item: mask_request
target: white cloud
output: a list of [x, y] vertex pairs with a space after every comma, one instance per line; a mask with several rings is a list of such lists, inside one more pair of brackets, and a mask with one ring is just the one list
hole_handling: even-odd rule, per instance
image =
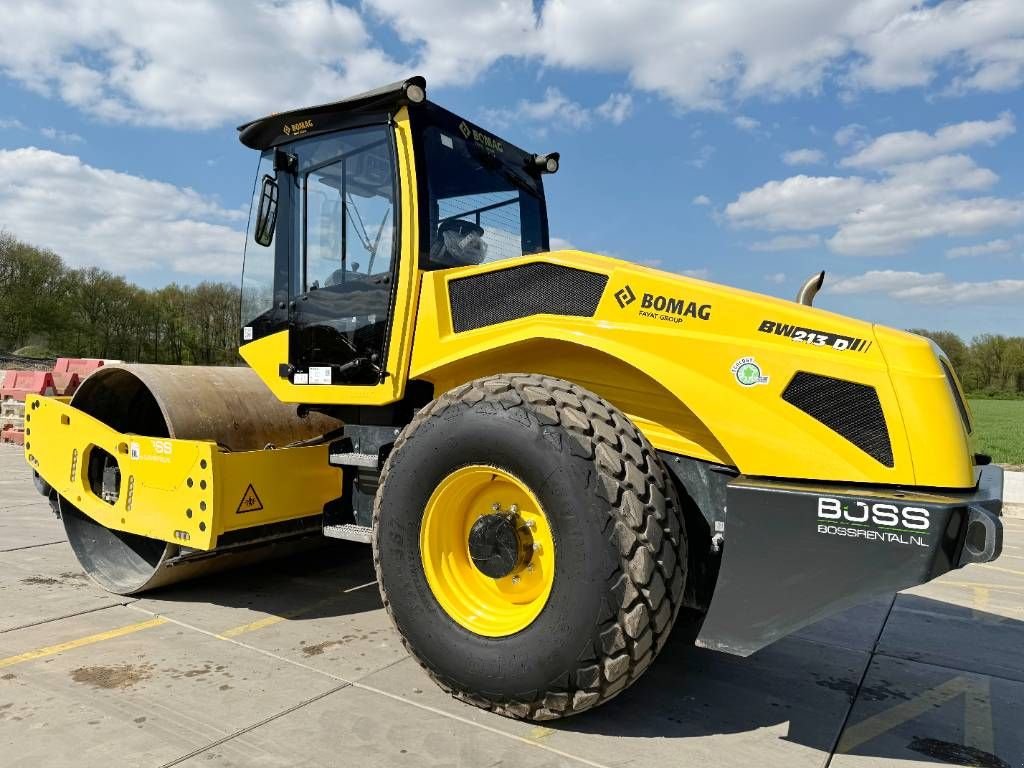
[[1015, 118], [1010, 112], [1003, 112], [997, 119], [990, 121], [975, 120], [944, 126], [932, 134], [916, 130], [889, 133], [879, 137], [862, 148], [855, 154], [842, 160], [839, 164], [846, 167], [869, 167], [884, 168], [894, 164], [920, 160], [964, 149], [979, 144], [993, 145], [1001, 139], [1015, 132]]
[[[236, 3], [196, 0], [186, 3], [154, 3], [136, 0], [83, 3], [72, 0], [38, 0], [6, 7], [0, 35], [0, 72], [30, 88], [107, 120], [185, 128], [204, 128], [302, 105], [328, 101], [421, 71], [433, 86], [470, 84], [502, 59], [522, 60], [548, 68], [623, 73], [634, 88], [659, 94], [685, 109], [718, 109], [750, 97], [771, 99], [820, 91], [834, 82], [853, 90], [944, 85], [949, 92], [1012, 89], [1024, 82], [1024, 20], [1019, 0], [945, 0], [927, 5], [919, 0], [793, 0], [753, 3], [744, 0], [695, 0], [685, 3], [641, 0], [631, 3], [595, 3], [590, 0], [505, 0], [499, 4], [459, 0], [367, 0], [356, 8], [322, 0], [282, 0], [249, 4], [241, 14]], [[385, 27], [381, 38], [396, 36], [408, 49], [399, 55], [370, 35], [379, 24]]]
[[981, 256], [1007, 253], [1012, 251], [1020, 244], [1021, 238], [1016, 238], [1012, 239], [996, 239], [985, 243], [951, 248], [946, 251], [947, 258], [954, 259], [966, 257], [976, 257]]
[[[426, 75], [429, 84], [469, 84], [498, 60], [505, 57], [539, 56], [542, 52], [542, 44], [536, 28], [537, 21], [531, 0], [504, 0], [498, 3], [486, 3], [475, 0], [445, 0], [430, 2], [419, 0], [365, 0], [364, 5], [379, 19], [391, 25], [400, 39], [415, 50], [415, 60], [406, 68]], [[378, 78], [378, 85], [388, 80]]]
[[764, 276], [764, 279], [768, 282], [777, 285], [781, 285], [785, 283], [787, 278], [785, 273], [780, 272], [776, 273], [770, 274]]
[[1019, 302], [1024, 299], [1024, 279], [1005, 279], [975, 282], [963, 282], [953, 281], [943, 273], [924, 273], [909, 271], [880, 270], [867, 272], [861, 275], [835, 281], [825, 290], [838, 294], [863, 294], [884, 295], [895, 299], [925, 303], [953, 303], [960, 304], [984, 302]]
[[84, 164], [78, 157], [35, 148], [0, 150], [0, 227], [35, 245], [54, 250], [73, 266], [98, 266], [124, 274], [154, 269], [237, 280], [240, 272], [246, 212], [228, 209], [190, 189]]
[[[951, 89], [959, 92], [971, 90], [1000, 91], [1018, 87], [1024, 80], [1024, 47], [1021, 43], [1024, 21], [1019, 0], [980, 0], [973, 2], [945, 1], [932, 5], [915, 2], [901, 3], [906, 7], [895, 13], [878, 15], [855, 41], [856, 51], [862, 58], [850, 73], [850, 81], [859, 86], [883, 90], [930, 85], [945, 64], [957, 71]], [[875, 3], [880, 9], [886, 3]]]
[[0, 118], [0, 129], [10, 129], [23, 130], [27, 127], [20, 120], [12, 118]]
[[693, 198], [692, 203], [693, 205], [702, 206], [710, 206], [712, 203], [711, 199], [705, 194], [700, 194]]
[[700, 147], [695, 157], [687, 162], [695, 168], [702, 169], [709, 163], [716, 151], [715, 145], [705, 144]]
[[840, 128], [836, 131], [833, 137], [835, 143], [841, 147], [853, 146], [854, 148], [858, 148], [864, 145], [868, 137], [868, 133], [866, 127], [860, 124], [855, 123], [851, 123]]
[[819, 246], [821, 242], [820, 236], [815, 234], [807, 235], [780, 235], [765, 241], [755, 242], [748, 246], [751, 251], [774, 252], [807, 249]]
[[705, 280], [709, 278], [711, 274], [710, 268], [698, 268], [696, 269], [682, 270], [679, 274], [693, 278]]
[[561, 250], [576, 250], [576, 246], [567, 239], [558, 237], [550, 237], [550, 247], [552, 251]]
[[761, 124], [760, 121], [748, 116], [740, 115], [733, 119], [733, 124], [742, 131], [752, 133], [758, 130]]
[[825, 155], [821, 150], [808, 148], [803, 148], [785, 152], [781, 158], [784, 163], [791, 166], [799, 165], [820, 164], [825, 162]]
[[46, 138], [63, 143], [67, 143], [71, 144], [78, 143], [83, 143], [84, 139], [79, 134], [71, 132], [67, 132], [51, 127], [45, 127], [40, 129], [40, 134]]
[[524, 121], [536, 123], [542, 131], [551, 126], [569, 129], [583, 129], [589, 127], [596, 116], [617, 125], [624, 121], [630, 114], [632, 107], [632, 99], [628, 94], [614, 93], [604, 102], [595, 108], [587, 108], [564, 95], [558, 88], [548, 86], [541, 101], [520, 100], [514, 108], [508, 109], [504, 108], [485, 110], [485, 116], [490, 122], [499, 127], [504, 127]]
[[622, 123], [632, 114], [633, 104], [632, 95], [625, 93], [611, 93], [607, 100], [597, 107], [595, 111], [599, 116], [607, 120], [613, 124], [618, 125]]
[[1004, 116], [990, 124], [978, 121], [940, 129], [933, 134], [910, 132], [925, 138], [927, 149], [903, 139], [883, 142], [884, 136], [858, 153], [866, 165], [880, 164], [879, 177], [859, 176], [793, 176], [780, 181], [771, 181], [739, 195], [723, 212], [734, 226], [774, 231], [800, 231], [834, 228], [827, 245], [835, 252], [853, 255], [884, 255], [904, 252], [917, 242], [939, 236], [964, 237], [1024, 222], [1024, 200], [978, 195], [996, 184], [997, 175], [964, 155], [941, 154], [924, 160], [909, 161], [946, 148], [991, 141], [1007, 133], [1013, 122]]
[[330, 101], [407, 75], [407, 67], [396, 63], [375, 46], [358, 11], [339, 4], [306, 0], [251, 4], [243, 12], [234, 4], [202, 0], [186, 3], [153, 3], [142, 0], [84, 4], [70, 0], [39, 0], [5, 7], [0, 40], [0, 71], [38, 93], [57, 97], [83, 111], [107, 120], [181, 128], [204, 128], [300, 106]]

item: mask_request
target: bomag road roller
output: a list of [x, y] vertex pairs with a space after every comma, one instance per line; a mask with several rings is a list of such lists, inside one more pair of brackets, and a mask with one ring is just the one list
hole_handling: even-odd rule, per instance
[[259, 152], [241, 284], [240, 352], [247, 369], [108, 365], [86, 379], [69, 404], [38, 397], [27, 406], [25, 456], [50, 487], [71, 545], [85, 570], [107, 590], [130, 595], [213, 569], [276, 554], [321, 535], [370, 543], [382, 599], [409, 651], [444, 689], [476, 705], [520, 719], [552, 719], [595, 707], [623, 690], [649, 667], [679, 619], [702, 646], [744, 656], [830, 613], [998, 556], [1002, 540], [1002, 470], [970, 452], [971, 416], [948, 358], [930, 340], [811, 307], [820, 280], [809, 281], [797, 302], [781, 300], [575, 250], [551, 251], [543, 179], [559, 170], [558, 154], [532, 154], [427, 100], [425, 80], [416, 77], [339, 102], [270, 116], [240, 127], [241, 143]]

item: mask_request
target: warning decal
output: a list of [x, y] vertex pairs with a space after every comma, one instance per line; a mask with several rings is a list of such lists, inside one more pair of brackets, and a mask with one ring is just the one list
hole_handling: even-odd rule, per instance
[[263, 510], [264, 508], [251, 482], [244, 493], [235, 514], [249, 513]]

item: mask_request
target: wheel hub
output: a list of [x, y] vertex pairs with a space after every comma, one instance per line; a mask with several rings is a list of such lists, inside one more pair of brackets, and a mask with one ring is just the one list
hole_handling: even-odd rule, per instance
[[468, 541], [469, 551], [474, 566], [483, 574], [494, 579], [504, 578], [525, 567], [529, 561], [533, 551], [533, 538], [528, 525], [515, 513], [498, 512], [480, 517], [471, 528]]
[[551, 527], [538, 499], [523, 481], [503, 469], [480, 464], [461, 467], [442, 479], [424, 508], [420, 534], [420, 553], [424, 576], [437, 602], [453, 621], [476, 634], [489, 637], [506, 637], [526, 628], [541, 613], [551, 592], [555, 575], [555, 550]]

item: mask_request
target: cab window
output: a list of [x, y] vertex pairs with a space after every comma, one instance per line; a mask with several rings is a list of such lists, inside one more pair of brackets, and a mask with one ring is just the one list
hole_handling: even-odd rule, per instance
[[546, 234], [543, 224], [544, 211], [539, 181], [517, 163], [467, 137], [459, 131], [431, 124], [423, 133], [424, 153], [428, 172], [429, 210], [429, 250], [427, 258], [427, 268], [441, 268], [486, 263], [547, 250]]

